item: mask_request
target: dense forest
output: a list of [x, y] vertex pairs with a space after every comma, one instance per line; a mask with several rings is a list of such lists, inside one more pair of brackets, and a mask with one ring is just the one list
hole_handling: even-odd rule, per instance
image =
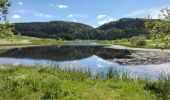
[[[152, 24], [157, 22], [158, 21], [163, 21], [161, 20], [153, 20], [141, 19], [137, 18], [135, 19], [129, 18], [125, 18], [117, 21], [113, 21], [111, 22], [98, 27], [99, 28], [94, 28], [91, 26], [79, 23], [70, 22], [60, 21], [42, 22], [23, 23], [15, 23], [15, 28], [14, 32], [15, 34], [19, 34], [23, 36], [28, 36], [44, 38], [64, 39], [66, 40], [81, 39], [91, 39], [96, 40], [94, 39], [103, 40], [109, 40], [126, 38], [130, 38], [134, 36], [142, 35], [146, 35], [148, 34], [148, 30], [145, 27], [145, 23], [147, 22], [152, 23]], [[165, 22], [168, 23], [170, 22]]]
[[75, 36], [80, 33], [84, 31], [85, 30], [89, 30], [94, 29], [90, 26], [78, 23], [69, 22], [59, 21], [52, 21], [50, 22], [40, 22], [24, 23], [17, 23], [15, 24], [15, 28], [14, 33], [16, 34], [20, 34], [24, 36], [28, 36], [44, 38], [54, 38], [58, 39], [61, 38], [69, 40], [75, 39], [76, 38]]

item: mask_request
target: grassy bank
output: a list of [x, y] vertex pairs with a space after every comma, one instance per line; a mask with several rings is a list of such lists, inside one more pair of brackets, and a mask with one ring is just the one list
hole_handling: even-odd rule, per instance
[[[145, 48], [158, 49], [162, 49], [155, 45], [160, 45], [163, 43], [159, 40], [146, 40], [146, 45], [141, 46], [137, 46], [133, 44], [130, 43], [128, 39], [111, 40], [62, 40], [48, 39], [44, 39], [32, 37], [18, 36], [17, 35], [14, 42], [9, 41], [5, 39], [0, 39], [1, 43], [0, 41], [0, 46], [12, 46], [16, 45], [14, 46], [25, 45], [47, 45], [60, 44], [74, 42], [93, 42], [101, 44], [108, 44], [119, 45], [128, 47], [137, 48]], [[170, 49], [170, 45], [166, 47], [168, 48], [169, 49]], [[170, 37], [170, 36], [166, 36], [169, 37]], [[170, 41], [169, 42], [170, 44]]]
[[38, 66], [34, 67], [26, 67], [19, 65], [21, 66], [14, 67], [10, 66], [0, 67], [0, 99], [6, 99], [4, 100], [13, 99], [19, 100], [20, 99], [25, 100], [29, 100], [30, 98], [34, 100], [44, 99], [48, 99], [71, 100], [125, 100], [147, 100], [166, 99], [170, 98], [170, 93], [169, 95], [170, 90], [169, 88], [170, 84], [170, 80], [166, 77], [160, 79], [160, 81], [156, 82], [152, 82], [145, 80], [133, 80], [129, 78], [125, 78], [126, 74], [124, 78], [117, 77], [119, 74], [110, 69], [107, 74], [106, 78], [96, 77], [92, 77], [90, 72], [89, 71], [83, 72], [84, 71], [68, 70], [61, 70], [60, 68], [56, 67], [42, 67]]
[[13, 45], [11, 46], [27, 45], [45, 45], [60, 44], [72, 42], [76, 42], [74, 40], [72, 41], [62, 40], [48, 39], [44, 39], [32, 37], [20, 36], [16, 36], [14, 41], [12, 42], [13, 41], [9, 41], [6, 39], [0, 39], [1, 43], [0, 41], [0, 46], [7, 46], [11, 45], [9, 46]]
[[[117, 40], [86, 40], [89, 42], [94, 42], [102, 44], [109, 44], [118, 45], [134, 48], [140, 48], [155, 49], [161, 49], [161, 48], [156, 46], [156, 45], [160, 45], [163, 43], [161, 41], [157, 40], [146, 40], [146, 45], [141, 46], [137, 46], [132, 44], [126, 39], [121, 39]], [[170, 45], [166, 47], [168, 48], [166, 49], [170, 49]], [[170, 41], [169, 42], [170, 44]]]

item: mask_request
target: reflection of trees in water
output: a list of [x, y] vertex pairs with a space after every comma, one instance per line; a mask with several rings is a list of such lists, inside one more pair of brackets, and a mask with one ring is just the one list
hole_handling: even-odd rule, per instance
[[1, 57], [7, 57], [24, 58], [41, 59], [46, 59], [58, 61], [76, 60], [85, 58], [90, 57], [93, 55], [96, 55], [102, 58], [106, 59], [121, 58], [125, 57], [125, 56], [130, 54], [131, 53], [127, 50], [118, 50], [102, 48], [102, 46], [63, 46], [59, 47], [55, 46], [44, 46], [42, 47], [33, 47], [18, 49], [12, 49], [7, 51], [0, 54]]

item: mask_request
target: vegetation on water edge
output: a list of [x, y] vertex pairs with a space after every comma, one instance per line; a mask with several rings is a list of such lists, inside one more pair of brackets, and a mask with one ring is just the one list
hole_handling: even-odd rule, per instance
[[0, 99], [15, 99], [19, 100], [19, 99], [23, 100], [32, 99], [44, 99], [77, 100], [81, 99], [84, 100], [104, 100], [108, 99], [131, 100], [147, 100], [151, 100], [162, 99], [166, 100], [170, 98], [170, 80], [169, 76], [161, 77], [158, 82], [154, 82], [146, 80], [135, 80], [127, 77], [127, 74], [121, 74], [122, 77], [120, 77], [120, 72], [111, 68], [108, 71], [105, 78], [100, 77], [102, 74], [95, 76], [97, 77], [92, 77], [90, 71], [76, 70], [67, 69], [63, 70], [58, 67], [45, 67], [39, 66], [31, 67], [27, 67], [20, 65], [16, 67], [6, 66], [0, 67]]
[[[16, 36], [15, 41], [12, 42], [5, 39], [0, 39], [1, 43], [0, 41], [0, 46], [6, 46], [23, 45], [50, 45], [61, 44], [75, 42], [79, 43], [80, 42], [84, 42], [88, 43], [89, 42], [93, 42], [101, 44], [121, 45], [124, 46], [136, 48], [150, 48], [159, 49], [164, 48], [164, 45], [163, 45], [161, 40], [157, 39], [152, 40], [150, 39], [144, 40], [144, 37], [142, 36], [134, 37], [129, 39], [125, 39], [111, 40], [61, 40], [49, 39], [45, 39], [30, 37], [20, 36]], [[136, 41], [132, 41], [133, 39], [134, 38], [138, 38], [140, 39], [134, 40]], [[165, 48], [170, 49], [170, 43], [169, 45]], [[167, 38], [170, 38], [170, 35], [166, 35]], [[137, 44], [132, 44], [135, 43], [139, 43], [139, 45]], [[140, 45], [140, 42], [142, 42], [142, 45]], [[142, 37], [142, 38], [141, 40], [140, 37]], [[169, 44], [170, 42], [170, 40], [169, 42], [168, 40]]]
[[19, 45], [17, 46], [22, 45], [46, 45], [61, 44], [71, 42], [76, 42], [74, 41], [61, 40], [49, 39], [36, 38], [32, 37], [20, 36], [15, 36], [15, 40], [14, 41], [10, 41], [6, 39], [0, 39], [1, 43], [0, 41], [0, 46], [14, 46], [17, 45], [15, 46]]

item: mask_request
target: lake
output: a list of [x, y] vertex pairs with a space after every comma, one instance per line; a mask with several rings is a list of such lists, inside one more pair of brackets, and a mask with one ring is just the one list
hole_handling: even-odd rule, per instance
[[121, 50], [108, 48], [104, 48], [105, 46], [106, 45], [101, 45], [94, 43], [66, 43], [68, 44], [58, 45], [44, 46], [32, 47], [20, 48], [3, 50], [2, 48], [0, 51], [0, 63], [1, 65], [5, 64], [10, 65], [17, 65], [22, 64], [28, 66], [33, 66], [37, 64], [40, 65], [48, 66], [53, 65], [58, 65], [63, 68], [68, 67], [80, 69], [91, 69], [91, 70], [94, 74], [99, 70], [103, 70], [103, 71], [111, 67], [118, 69], [123, 70], [129, 73], [131, 76], [136, 77], [154, 79], [156, 79], [159, 72], [163, 71], [167, 73], [170, 73], [170, 63], [163, 64], [157, 65], [129, 65], [127, 66], [118, 64], [118, 63], [113, 62], [109, 62], [108, 59], [113, 59], [117, 58], [117, 59], [121, 58], [125, 58], [129, 55], [131, 54], [129, 50]]

